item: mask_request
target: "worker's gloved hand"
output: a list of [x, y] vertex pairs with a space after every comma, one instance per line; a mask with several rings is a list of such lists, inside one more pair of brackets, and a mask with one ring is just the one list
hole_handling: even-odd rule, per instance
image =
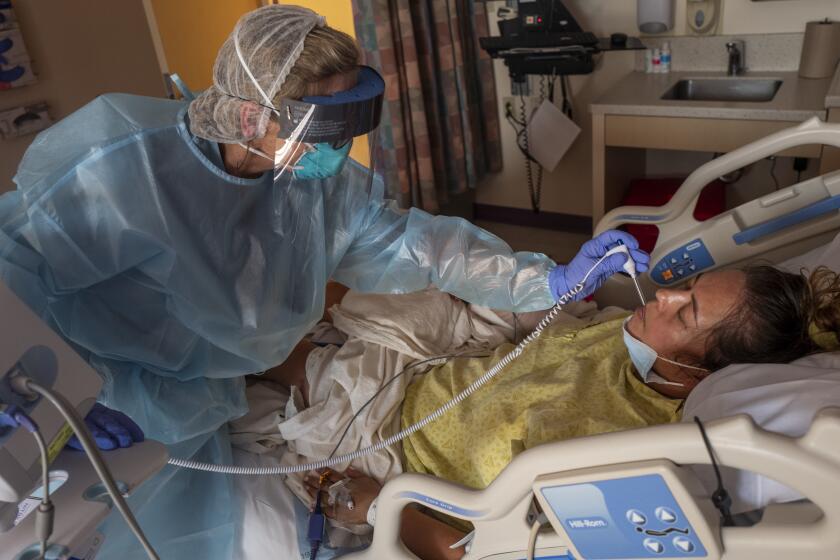
[[[123, 413], [108, 408], [96, 402], [85, 418], [85, 422], [100, 450], [110, 450], [129, 447], [144, 440], [143, 432], [136, 423]], [[75, 435], [67, 443], [68, 447], [78, 450], [83, 450], [81, 443]]]
[[[631, 235], [625, 232], [614, 230], [607, 230], [584, 244], [579, 252], [568, 265], [558, 265], [549, 273], [549, 286], [553, 297], [557, 300], [577, 284], [582, 281], [591, 268], [611, 249], [621, 241], [627, 246], [636, 265], [636, 273], [642, 273], [648, 269], [650, 258], [647, 253], [639, 249], [638, 241]], [[625, 253], [618, 253], [609, 256], [590, 274], [585, 283], [584, 289], [572, 299], [576, 301], [584, 298], [596, 291], [608, 278], [617, 272], [622, 272], [626, 257]]]

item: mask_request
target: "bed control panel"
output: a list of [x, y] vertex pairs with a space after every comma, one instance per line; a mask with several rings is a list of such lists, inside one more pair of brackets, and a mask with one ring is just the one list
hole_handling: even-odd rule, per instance
[[574, 472], [571, 477], [562, 475], [543, 477], [534, 484], [537, 497], [556, 531], [567, 538], [575, 558], [590, 560], [604, 560], [666, 558], [719, 558], [719, 550], [705, 515], [697, 508], [696, 499], [686, 488], [679, 476], [673, 476], [668, 467], [652, 466], [647, 469], [617, 467], [621, 473], [609, 473], [602, 468], [590, 470], [590, 477]]
[[687, 279], [709, 268], [714, 267], [715, 263], [708, 250], [702, 240], [696, 239], [683, 246], [670, 252], [653, 266], [650, 273], [652, 279], [655, 283], [663, 286], [672, 285]]

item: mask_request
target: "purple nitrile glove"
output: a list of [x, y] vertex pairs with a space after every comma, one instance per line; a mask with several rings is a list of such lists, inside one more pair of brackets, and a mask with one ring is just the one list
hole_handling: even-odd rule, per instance
[[[85, 418], [85, 422], [99, 449], [104, 450], [110, 450], [129, 447], [134, 443], [138, 443], [144, 440], [143, 432], [136, 423], [123, 413], [108, 408], [96, 402], [93, 407]], [[83, 450], [81, 443], [75, 435], [67, 443], [68, 447], [78, 450]]]
[[[630, 234], [616, 230], [607, 230], [584, 244], [578, 253], [568, 265], [557, 265], [549, 274], [549, 286], [553, 297], [557, 300], [581, 281], [598, 260], [621, 241], [627, 246], [636, 265], [637, 273], [642, 273], [648, 269], [650, 257], [647, 253], [639, 249], [638, 241]], [[622, 272], [626, 257], [622, 252], [607, 257], [590, 275], [586, 282], [584, 289], [572, 299], [576, 301], [583, 299], [594, 292], [611, 276], [617, 272]]]

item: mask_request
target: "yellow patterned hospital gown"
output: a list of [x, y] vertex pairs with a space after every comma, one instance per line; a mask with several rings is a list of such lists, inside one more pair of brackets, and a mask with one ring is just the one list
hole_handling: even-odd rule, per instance
[[[595, 434], [679, 421], [682, 401], [665, 397], [645, 385], [635, 374], [621, 335], [622, 318], [577, 330], [551, 326], [496, 378], [444, 416], [403, 441], [406, 471], [426, 473], [476, 488], [485, 488], [519, 451], [544, 443]], [[402, 426], [416, 422], [443, 404], [470, 384], [512, 349], [513, 345], [505, 344], [498, 348], [491, 357], [453, 360], [416, 379], [408, 388], [402, 411]]]

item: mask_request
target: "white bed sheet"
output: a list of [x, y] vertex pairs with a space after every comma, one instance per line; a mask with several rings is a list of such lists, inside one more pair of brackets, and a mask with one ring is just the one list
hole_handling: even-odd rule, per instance
[[[323, 458], [336, 444], [337, 428], [345, 423], [356, 409], [351, 403], [361, 404], [392, 375], [403, 368], [402, 362], [469, 349], [493, 348], [513, 337], [521, 337], [531, 331], [544, 314], [537, 313], [514, 316], [462, 304], [439, 292], [430, 291], [400, 296], [350, 294], [332, 316], [347, 340], [339, 352], [347, 355], [337, 360], [335, 348], [326, 353], [334, 357], [327, 368], [320, 367], [320, 359], [307, 360], [310, 402], [321, 403], [300, 413], [288, 405], [288, 392], [267, 382], [248, 387], [249, 414], [230, 424], [235, 461], [246, 466], [292, 464]], [[240, 477], [234, 481], [242, 518], [237, 536], [237, 557], [245, 560], [271, 558], [291, 559], [308, 558], [306, 538], [308, 511], [289, 488], [289, 484], [299, 490], [300, 484], [277, 477]], [[398, 425], [399, 414], [388, 414], [380, 418], [381, 410], [370, 423], [364, 415], [355, 423], [340, 452], [377, 443], [391, 415], [398, 421], [385, 435], [390, 435]], [[599, 313], [594, 303], [573, 303], [556, 319], [578, 325], [597, 320]], [[384, 458], [371, 458], [357, 467], [376, 476], [388, 477], [401, 471], [398, 458], [386, 453]], [[333, 530], [329, 540], [356, 547], [362, 540]], [[396, 402], [389, 404], [389, 395], [383, 394], [377, 404], [379, 409], [398, 408], [403, 396], [395, 394]], [[318, 554], [319, 560], [332, 558], [341, 551], [323, 548]], [[391, 321], [410, 310], [411, 320]], [[399, 355], [382, 361], [382, 352]], [[293, 442], [285, 443], [283, 433]], [[390, 466], [396, 459], [397, 469]]]
[[[236, 558], [244, 560], [271, 559], [270, 558], [297, 560], [301, 558], [298, 543], [298, 534], [295, 503], [297, 499], [286, 486], [280, 477], [248, 476], [236, 476], [234, 480], [234, 491], [240, 502], [241, 521], [236, 536]], [[242, 466], [253, 467], [274, 466], [279, 463], [278, 459], [269, 454], [259, 455], [234, 448], [233, 456], [235, 463]]]

